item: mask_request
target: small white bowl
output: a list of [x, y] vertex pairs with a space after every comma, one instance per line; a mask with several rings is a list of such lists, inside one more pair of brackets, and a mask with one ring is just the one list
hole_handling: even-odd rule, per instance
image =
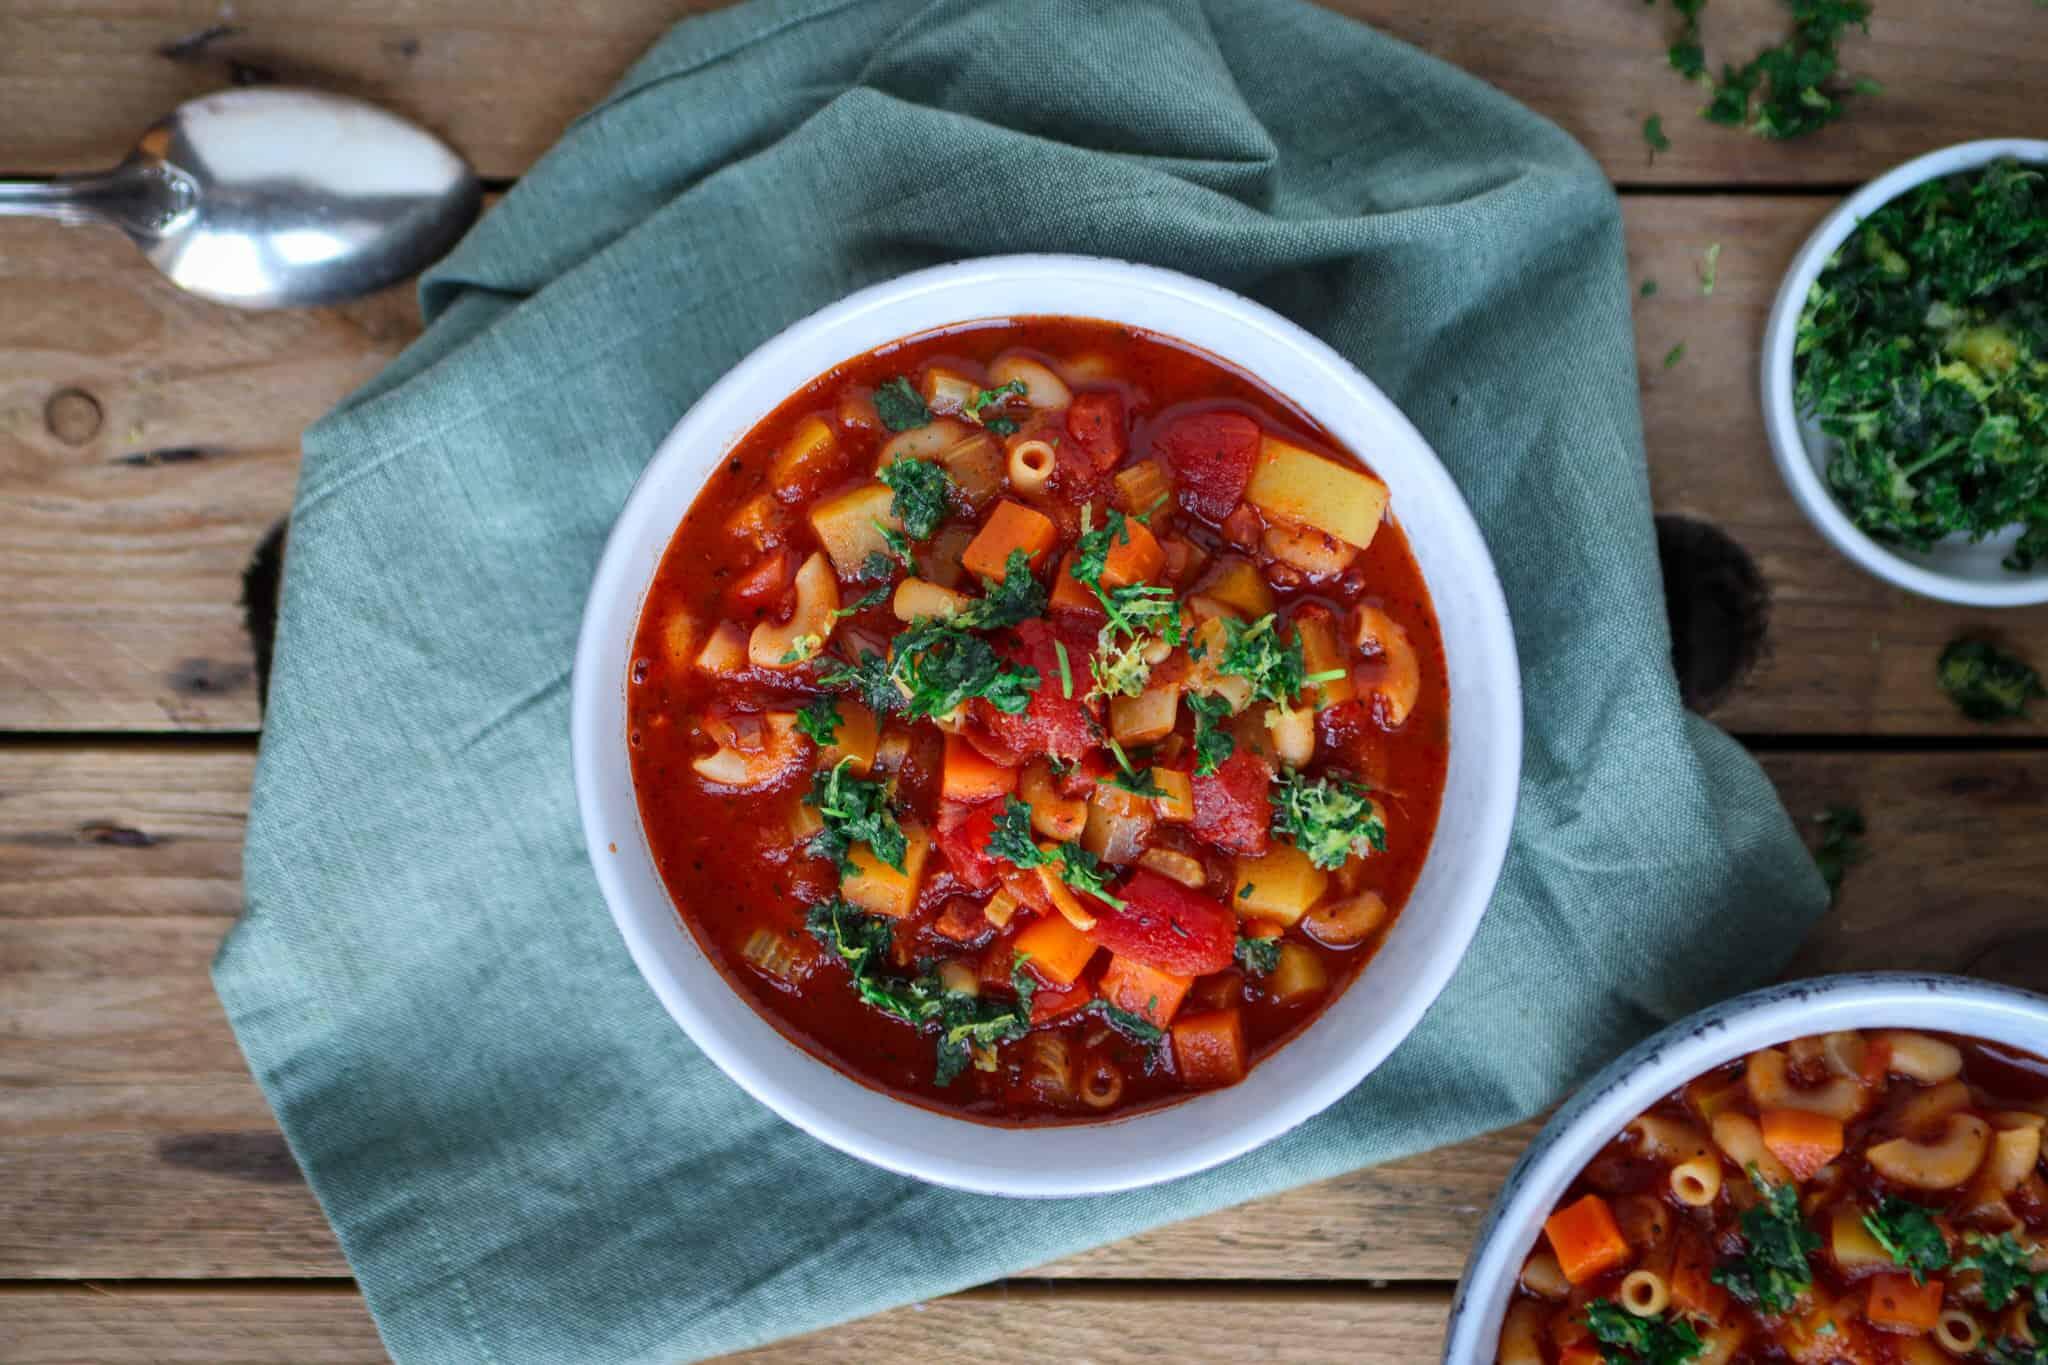
[[1771, 308], [1762, 351], [1762, 394], [1766, 429], [1780, 473], [1805, 514], [1834, 546], [1867, 571], [1898, 586], [1930, 598], [1983, 607], [2021, 606], [2048, 602], [2048, 565], [2023, 574], [2004, 569], [2000, 563], [2020, 534], [2017, 526], [1978, 543], [1954, 534], [1925, 553], [1882, 544], [1857, 528], [1826, 486], [1825, 471], [1833, 445], [1816, 424], [1802, 418], [1795, 402], [1794, 352], [1798, 322], [1812, 287], [1837, 251], [1868, 216], [1917, 185], [2006, 158], [2048, 165], [2048, 140], [1995, 139], [1950, 146], [1907, 162], [1864, 186], [1825, 218], [1795, 257]]
[[[1505, 855], [1516, 801], [1523, 738], [1519, 672], [1506, 604], [1485, 544], [1458, 490], [1421, 436], [1384, 395], [1330, 348], [1265, 307], [1177, 272], [1088, 257], [1016, 256], [974, 260], [922, 271], [866, 289], [788, 328], [714, 384], [666, 438], [628, 498], [596, 571], [579, 639], [572, 688], [572, 745], [579, 809], [598, 882], [637, 966], [671, 1014], [713, 1063], [782, 1117], [834, 1147], [895, 1172], [978, 1192], [1051, 1198], [1128, 1189], [1207, 1169], [1286, 1132], [1347, 1094], [1410, 1032], [1460, 962], [1486, 908]], [[1044, 314], [1107, 319], [1179, 338], [1257, 375], [1369, 462], [1388, 485], [1442, 623], [1452, 705], [1447, 786], [1434, 842], [1408, 906], [1359, 980], [1310, 1026], [1236, 1086], [1114, 1122], [1037, 1129], [987, 1126], [907, 1104], [849, 1078], [790, 1043], [724, 980], [680, 921], [648, 852], [632, 787], [626, 738], [626, 679], [635, 624], [658, 561], [707, 474], [762, 416], [822, 372], [894, 339], [973, 320]]]
[[1881, 1027], [1935, 1030], [1997, 1042], [2038, 1054], [2048, 1054], [2048, 997], [1957, 976], [1905, 973], [1859, 973], [1816, 978], [1767, 987], [1705, 1009], [1664, 1029], [1626, 1053], [1581, 1088], [1534, 1138], [1510, 1174], [1482, 1226], [1454, 1299], [1443, 1358], [1445, 1365], [1492, 1365], [1515, 1282], [1548, 1216], [1575, 1176], [1628, 1121], [1691, 1079], [1751, 1051], [1799, 1037], [1846, 1029]]

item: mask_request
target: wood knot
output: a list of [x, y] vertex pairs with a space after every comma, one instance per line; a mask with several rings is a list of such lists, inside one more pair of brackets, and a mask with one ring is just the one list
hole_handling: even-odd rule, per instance
[[77, 388], [65, 388], [52, 395], [47, 402], [44, 413], [47, 429], [58, 441], [71, 446], [83, 445], [95, 437], [103, 425], [103, 411], [98, 401], [89, 394]]
[[1769, 592], [1751, 557], [1736, 541], [1711, 524], [1676, 516], [1658, 516], [1655, 523], [1672, 641], [1672, 660], [1685, 706], [1702, 714], [1713, 711], [1764, 655], [1769, 615]]

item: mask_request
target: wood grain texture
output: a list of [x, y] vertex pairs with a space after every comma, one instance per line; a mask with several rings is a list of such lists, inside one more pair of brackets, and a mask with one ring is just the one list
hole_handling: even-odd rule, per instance
[[[240, 785], [247, 755], [218, 755], [214, 796], [195, 796], [191, 807], [156, 796], [136, 806], [66, 797], [67, 790], [140, 791], [160, 781], [186, 747], [125, 746], [59, 755], [0, 751], [0, 905], [37, 897], [47, 912], [0, 918], [0, 1168], [0, 1279], [266, 1277], [346, 1274], [325, 1222], [297, 1175], [226, 1025], [206, 974], [232, 898], [212, 852], [201, 857], [202, 876], [173, 864], [163, 895], [149, 890], [160, 859], [180, 846], [14, 839], [19, 813], [74, 803], [56, 826], [103, 808], [143, 829], [210, 828], [211, 817], [193, 815]], [[2048, 933], [2041, 930], [2048, 848], [2037, 836], [2048, 752], [1873, 755], [1784, 753], [1765, 760], [1794, 813], [1805, 816], [1839, 800], [1859, 803], [1870, 821], [1870, 858], [1851, 870], [1842, 898], [1799, 962], [1801, 972], [1877, 967], [1964, 970], [2048, 990]], [[1443, 1280], [1456, 1276], [1481, 1216], [1529, 1134], [1527, 1127], [1168, 1227], [1079, 1255], [1037, 1273], [1062, 1279]], [[117, 889], [132, 909], [91, 915], [65, 886], [88, 881]]]
[[[544, 0], [374, 0], [345, 6], [293, 0], [225, 12], [210, 0], [7, 0], [0, 10], [10, 41], [0, 45], [0, 128], [8, 128], [7, 169], [43, 173], [91, 168], [117, 160], [150, 121], [179, 101], [220, 87], [237, 71], [369, 97], [418, 119], [450, 139], [489, 177], [520, 175], [676, 18], [716, 6], [709, 0], [621, 0], [603, 5], [559, 6]], [[1663, 55], [1674, 25], [1668, 7], [1597, 0], [1491, 0], [1483, 14], [1429, 0], [1326, 0], [1330, 4], [1498, 85], [1579, 138], [1618, 182], [1653, 184], [1839, 184], [1866, 179], [1909, 156], [1970, 137], [2022, 134], [2038, 126], [2034, 77], [2048, 59], [2048, 27], [2024, 0], [1948, 0], [1942, 4], [1878, 3], [1870, 37], [1854, 36], [1843, 47], [1845, 69], [1883, 82], [1886, 94], [1859, 103], [1850, 119], [1814, 138], [1782, 145], [1705, 124], [1694, 115], [1704, 97], [1670, 70]], [[1709, 60], [1742, 62], [1786, 32], [1785, 12], [1774, 0], [1716, 0], [1705, 21]], [[1640, 128], [1658, 112], [1675, 145], [1652, 164]], [[159, 50], [221, 23], [236, 29], [175, 60]]]
[[[288, 511], [302, 426], [372, 372], [413, 334], [413, 304], [401, 291], [343, 310], [291, 315], [242, 315], [181, 296], [117, 241], [30, 224], [30, 252], [0, 259], [0, 299], [29, 298], [30, 312], [0, 311], [0, 730], [254, 730], [260, 717], [239, 600], [242, 570], [265, 531]], [[1765, 313], [1786, 261], [1833, 201], [1819, 197], [1687, 197], [1631, 195], [1624, 201], [1633, 280], [1658, 279], [1657, 295], [1636, 301], [1647, 444], [1657, 510], [1719, 526], [1754, 558], [1773, 595], [1765, 659], [1714, 716], [1740, 733], [1979, 734], [1933, 686], [1933, 658], [1959, 630], [1991, 628], [2048, 667], [2048, 607], [1989, 613], [1921, 601], [1863, 574], [1825, 545], [1782, 488], [1763, 436], [1754, 365]], [[96, 436], [73, 447], [49, 428], [52, 399], [88, 393], [106, 414]], [[1697, 276], [1705, 248], [1723, 243], [1715, 295], [1702, 297]], [[96, 292], [97, 308], [73, 314], [62, 299], [78, 288]], [[195, 452], [197, 457], [132, 463], [147, 451]], [[2040, 717], [2005, 733], [2048, 733]], [[1682, 341], [1686, 355], [1668, 370], [1662, 358]]]
[[[1449, 1303], [1448, 1290], [1379, 1290], [1358, 1288], [1206, 1289], [1191, 1295], [1139, 1288], [1088, 1288], [1010, 1283], [900, 1308], [858, 1322], [725, 1358], [734, 1365], [840, 1365], [847, 1361], [944, 1361], [967, 1365], [1022, 1365], [1045, 1360], [1051, 1342], [1061, 1359], [1105, 1365], [1169, 1359], [1194, 1365], [1235, 1365], [1252, 1359], [1277, 1365], [1321, 1365], [1340, 1360], [1366, 1360], [1375, 1365], [1436, 1365]], [[7, 1333], [9, 1365], [276, 1365], [371, 1365], [386, 1358], [361, 1298], [339, 1289], [167, 1289], [90, 1284], [0, 1291], [0, 1331]]]

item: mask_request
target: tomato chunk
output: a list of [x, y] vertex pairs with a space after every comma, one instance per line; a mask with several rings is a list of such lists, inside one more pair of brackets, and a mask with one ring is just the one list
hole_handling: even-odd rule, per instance
[[[1012, 715], [999, 712], [978, 699], [974, 704], [976, 716], [999, 744], [1020, 755], [1051, 755], [1067, 760], [1078, 760], [1096, 745], [1094, 716], [1082, 699], [1090, 684], [1088, 671], [1094, 643], [1084, 633], [1059, 631], [1040, 618], [1021, 622], [1015, 629], [1016, 643], [998, 648], [1012, 662], [1035, 668], [1040, 681], [1025, 711]], [[1072, 696], [1066, 695], [1062, 688], [1059, 649], [1065, 648]]]
[[1191, 977], [1228, 968], [1234, 959], [1236, 916], [1224, 904], [1148, 868], [1139, 868], [1113, 893], [1126, 903], [1121, 910], [1105, 904], [1094, 908], [1098, 922], [1089, 937], [1116, 955], [1165, 973]]
[[1075, 396], [1067, 412], [1066, 424], [1070, 442], [1062, 444], [1061, 455], [1066, 456], [1069, 451], [1086, 459], [1089, 473], [1096, 477], [1109, 473], [1123, 460], [1126, 449], [1123, 403], [1117, 393], [1106, 391], [1089, 391]]
[[1064, 986], [1040, 983], [1033, 994], [1030, 1016], [1031, 1025], [1036, 1026], [1079, 1009], [1091, 1002], [1095, 997], [1095, 991], [1084, 983], [1078, 981]]
[[993, 887], [1001, 875], [1002, 865], [988, 854], [987, 845], [994, 832], [996, 819], [1005, 805], [1002, 798], [965, 808], [949, 805], [941, 815], [936, 841], [956, 876], [975, 891], [986, 891]]
[[1260, 424], [1244, 414], [1228, 411], [1208, 411], [1173, 418], [1152, 435], [1151, 446], [1170, 471], [1181, 506], [1213, 522], [1221, 522], [1238, 506], [1249, 482], [1262, 436]]
[[1192, 778], [1195, 812], [1190, 832], [1223, 850], [1250, 855], [1264, 855], [1268, 848], [1271, 812], [1268, 790], [1273, 776], [1266, 760], [1242, 745], [1211, 775]]

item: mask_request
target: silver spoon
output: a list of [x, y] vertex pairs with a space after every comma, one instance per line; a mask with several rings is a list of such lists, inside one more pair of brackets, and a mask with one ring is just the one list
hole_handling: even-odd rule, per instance
[[250, 308], [291, 307], [334, 302], [372, 292], [420, 270], [450, 249], [479, 212], [480, 186], [467, 164], [440, 140], [406, 120], [360, 100], [306, 90], [270, 87], [223, 92], [186, 102], [146, 132], [131, 155], [112, 171], [37, 182], [0, 182], [0, 215], [35, 215], [72, 223], [112, 225], [126, 233], [162, 273], [186, 290], [220, 302]]

